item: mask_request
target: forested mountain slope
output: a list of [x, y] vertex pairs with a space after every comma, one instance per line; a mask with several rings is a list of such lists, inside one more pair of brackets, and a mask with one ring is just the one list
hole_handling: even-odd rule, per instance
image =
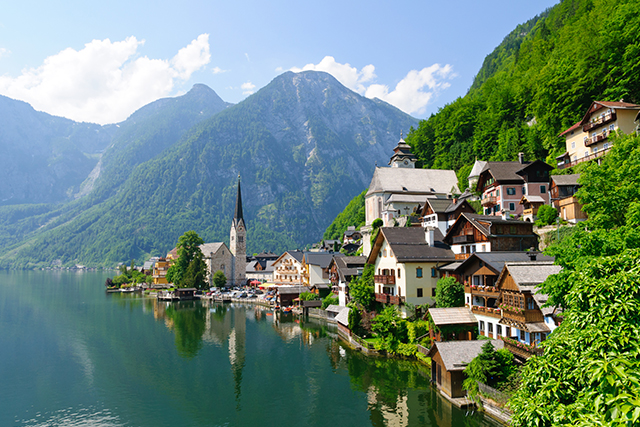
[[[60, 217], [16, 243], [0, 258], [1, 265], [7, 267], [78, 263], [90, 265], [111, 265], [115, 262], [143, 258], [151, 254], [163, 254], [174, 246], [179, 235], [192, 228], [207, 241], [228, 241], [237, 177], [241, 176], [249, 252], [268, 250], [279, 251], [303, 246], [314, 241], [348, 201], [368, 185], [375, 163], [387, 161], [399, 138], [400, 130], [417, 126], [418, 121], [384, 102], [365, 98], [349, 90], [328, 74], [316, 72], [292, 73], [288, 72], [274, 79], [270, 84], [239, 104], [229, 107], [187, 131], [181, 141], [165, 149], [161, 154], [136, 166], [119, 189], [91, 206]], [[94, 191], [84, 199], [91, 200], [100, 189], [98, 182]]]

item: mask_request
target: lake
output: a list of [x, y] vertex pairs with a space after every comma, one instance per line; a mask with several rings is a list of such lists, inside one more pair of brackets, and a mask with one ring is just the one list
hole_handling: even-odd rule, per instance
[[311, 319], [306, 321], [249, 304], [212, 304], [193, 302], [167, 303], [133, 294], [105, 294], [104, 281], [115, 272], [82, 272], [0, 271], [0, 426], [370, 426], [496, 426], [494, 422], [480, 414], [469, 414], [454, 407], [431, 387], [428, 367], [417, 363], [383, 358], [369, 358], [348, 348], [339, 340], [335, 326]]

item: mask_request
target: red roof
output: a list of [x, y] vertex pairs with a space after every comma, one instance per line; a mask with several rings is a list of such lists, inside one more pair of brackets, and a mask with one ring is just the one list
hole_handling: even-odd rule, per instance
[[581, 121], [578, 122], [563, 132], [559, 134], [559, 136], [563, 136], [568, 133], [580, 127], [581, 123]]

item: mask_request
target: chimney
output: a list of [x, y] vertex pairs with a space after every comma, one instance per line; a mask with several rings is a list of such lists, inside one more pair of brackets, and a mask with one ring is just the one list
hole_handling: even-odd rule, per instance
[[509, 219], [509, 215], [507, 211], [503, 209], [502, 211], [501, 209], [501, 216], [503, 220], [507, 220]]
[[435, 242], [435, 228], [433, 227], [425, 227], [425, 239], [428, 245], [432, 247], [434, 246]]
[[518, 154], [518, 160], [520, 164], [524, 164], [524, 154], [525, 153], [521, 152], [519, 153]]
[[531, 247], [529, 252], [528, 253], [529, 257], [531, 261], [536, 261], [537, 259], [537, 253], [533, 247]]

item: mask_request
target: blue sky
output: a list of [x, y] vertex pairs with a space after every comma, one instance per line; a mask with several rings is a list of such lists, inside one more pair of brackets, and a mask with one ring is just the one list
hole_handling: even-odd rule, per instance
[[123, 120], [138, 108], [156, 99], [185, 93], [196, 83], [204, 83], [216, 91], [225, 101], [237, 103], [266, 85], [276, 76], [287, 70], [317, 69], [329, 72], [348, 87], [365, 96], [381, 98], [415, 117], [424, 118], [466, 93], [484, 59], [514, 27], [559, 2], [555, 0], [516, 1], [512, 0], [394, 1], [347, 1], [299, 2], [280, 0], [270, 2], [246, 0], [226, 1], [166, 1], [52, 2], [23, 0], [4, 4], [0, 16], [0, 94], [28, 102], [38, 110], [80, 121], [111, 123]]

